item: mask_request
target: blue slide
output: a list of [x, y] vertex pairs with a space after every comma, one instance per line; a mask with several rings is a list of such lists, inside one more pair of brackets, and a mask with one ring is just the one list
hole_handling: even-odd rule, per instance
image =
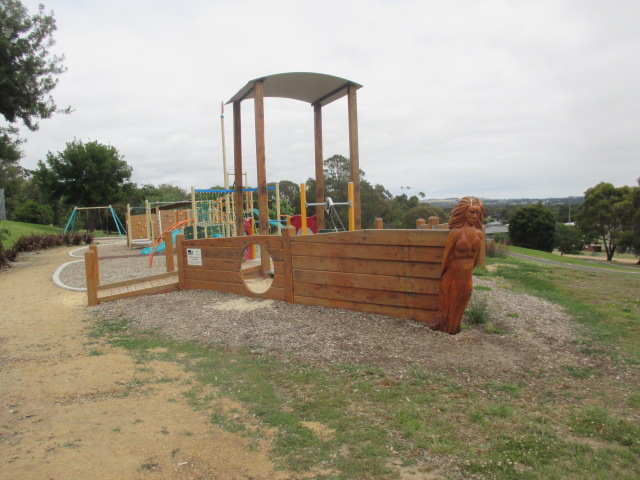
[[[159, 245], [155, 251], [155, 253], [160, 253], [165, 251], [166, 247], [164, 240], [163, 242], [159, 244]], [[182, 230], [178, 229], [172, 231], [172, 236], [174, 246], [176, 242], [176, 237], [177, 235], [182, 233]], [[152, 247], [147, 247], [142, 249], [140, 253], [143, 255], [148, 255], [151, 253]]]

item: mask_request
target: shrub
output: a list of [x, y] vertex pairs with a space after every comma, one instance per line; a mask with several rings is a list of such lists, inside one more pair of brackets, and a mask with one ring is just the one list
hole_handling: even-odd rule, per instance
[[506, 258], [508, 251], [508, 247], [505, 243], [499, 242], [493, 239], [486, 243], [486, 256], [490, 258]]
[[92, 233], [90, 232], [87, 232], [83, 233], [83, 239], [84, 243], [88, 245], [92, 243], [93, 243], [94, 237]]
[[467, 322], [474, 325], [481, 324], [486, 324], [491, 319], [492, 315], [489, 305], [489, 298], [485, 295], [479, 295], [473, 294], [467, 306], [464, 317]]
[[54, 214], [52, 208], [48, 205], [42, 204], [32, 200], [28, 200], [17, 207], [15, 213], [15, 218], [17, 221], [37, 224], [49, 225], [53, 222]]
[[6, 268], [10, 268], [11, 266], [5, 252], [1, 248], [0, 251], [0, 269]]

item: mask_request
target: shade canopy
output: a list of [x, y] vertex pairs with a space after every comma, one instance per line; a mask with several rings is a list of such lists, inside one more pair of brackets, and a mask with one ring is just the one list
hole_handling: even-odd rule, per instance
[[363, 86], [346, 79], [324, 74], [307, 72], [291, 72], [271, 75], [251, 80], [226, 103], [229, 104], [249, 98], [254, 98], [254, 86], [256, 82], [262, 82], [264, 89], [264, 97], [278, 97], [298, 100], [315, 105], [324, 106], [347, 95], [347, 87], [352, 86], [358, 89]]

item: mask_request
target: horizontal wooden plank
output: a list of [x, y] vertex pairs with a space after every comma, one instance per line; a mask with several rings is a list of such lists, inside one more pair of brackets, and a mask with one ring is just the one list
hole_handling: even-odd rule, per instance
[[133, 285], [141, 283], [145, 281], [149, 281], [159, 279], [170, 279], [174, 278], [177, 280], [179, 274], [175, 271], [173, 272], [163, 273], [150, 276], [137, 278], [109, 284], [99, 285], [98, 287], [98, 291], [115, 288], [117, 287]]
[[445, 246], [449, 234], [448, 230], [357, 230], [359, 231], [330, 233], [314, 235], [301, 235], [292, 237], [292, 243], [340, 243], [372, 245]]
[[441, 266], [439, 264], [376, 260], [335, 258], [327, 258], [304, 256], [294, 256], [292, 261], [293, 269], [327, 271], [350, 273], [381, 275], [388, 275], [408, 277], [427, 278], [439, 278]]
[[[428, 322], [432, 320], [435, 315], [435, 311], [382, 305], [374, 305], [367, 303], [361, 303], [301, 296], [295, 296], [295, 303], [306, 305], [318, 306], [358, 311], [366, 313], [385, 315], [398, 318], [403, 318], [420, 322]], [[355, 324], [353, 328], [358, 328]]]
[[348, 258], [392, 260], [415, 262], [441, 263], [444, 251], [444, 247], [440, 246], [436, 247], [411, 246], [391, 245], [366, 245], [342, 243], [308, 243], [294, 242], [292, 246], [293, 255]]
[[[200, 249], [203, 262], [207, 259], [220, 259], [239, 260], [243, 258], [244, 247], [240, 245], [236, 247], [217, 247], [205, 246], [183, 247], [183, 257], [185, 260], [185, 265], [187, 265], [187, 253], [186, 248], [196, 248]], [[282, 262], [283, 258], [282, 250], [266, 250], [274, 261]]]
[[[226, 272], [189, 269], [185, 271], [185, 279], [217, 283], [240, 284], [244, 284], [245, 282], [240, 274], [236, 272]], [[276, 274], [273, 278], [272, 286], [279, 288], [283, 286], [283, 274]]]
[[319, 271], [309, 270], [294, 270], [293, 274], [294, 282], [323, 285], [328, 285], [351, 288], [359, 288], [405, 292], [438, 295], [440, 280], [436, 279], [394, 276], [388, 275], [375, 275]]
[[126, 287], [120, 287], [110, 290], [104, 291], [99, 294], [99, 301], [104, 302], [144, 295], [174, 291], [178, 289], [178, 281], [175, 282], [154, 287], [136, 290], [127, 290]]
[[218, 238], [191, 240], [185, 240], [183, 243], [185, 247], [201, 248], [206, 247], [214, 247], [219, 248], [223, 247], [238, 248], [244, 249], [247, 245], [256, 244], [263, 246], [268, 250], [282, 250], [282, 236], [262, 235], [257, 236], [246, 236], [236, 237]]
[[247, 296], [255, 298], [262, 298], [280, 300], [284, 300], [284, 289], [282, 288], [273, 287], [261, 294], [254, 293], [248, 290], [244, 284], [234, 284], [210, 282], [186, 279], [186, 289], [212, 290], [221, 292]]
[[294, 283], [294, 298], [301, 296], [346, 301], [351, 301], [359, 303], [368, 303], [374, 305], [384, 305], [397, 306], [430, 310], [437, 310], [438, 295], [433, 295], [376, 290], [370, 289], [338, 287], [298, 283]]
[[242, 262], [241, 263], [241, 258], [227, 259], [223, 258], [203, 258], [202, 260], [203, 266], [187, 265], [186, 258], [185, 255], [184, 260], [185, 269], [199, 269], [212, 270], [233, 272], [237, 272], [240, 270]]
[[198, 269], [187, 268], [185, 271], [185, 277], [186, 279], [227, 283], [241, 284], [243, 281], [239, 272], [234, 272]]

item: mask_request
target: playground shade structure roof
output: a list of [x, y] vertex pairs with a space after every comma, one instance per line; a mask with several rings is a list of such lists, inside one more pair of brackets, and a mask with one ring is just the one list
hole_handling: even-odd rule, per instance
[[249, 98], [254, 98], [254, 86], [256, 82], [263, 81], [264, 91], [264, 97], [276, 97], [294, 99], [316, 105], [324, 106], [347, 95], [347, 86], [354, 86], [357, 90], [363, 86], [346, 79], [325, 74], [306, 72], [291, 72], [272, 75], [258, 78], [250, 81], [226, 103], [229, 104]]

